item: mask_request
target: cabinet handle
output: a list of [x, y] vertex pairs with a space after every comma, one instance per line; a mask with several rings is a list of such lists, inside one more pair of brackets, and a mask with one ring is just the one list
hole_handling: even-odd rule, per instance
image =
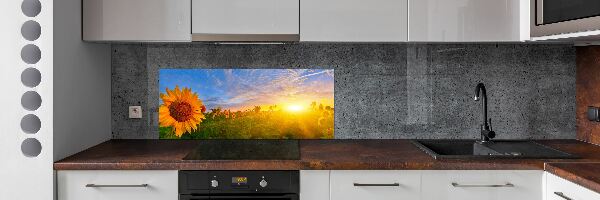
[[145, 188], [149, 186], [148, 184], [144, 184], [130, 185], [109, 185], [91, 184], [86, 184], [85, 187], [100, 188], [115, 188], [132, 187], [141, 187]]
[[452, 185], [454, 187], [513, 187], [515, 186], [511, 183], [501, 184], [497, 184], [481, 185], [477, 185], [461, 184], [453, 182]]
[[369, 187], [373, 186], [378, 187], [389, 187], [400, 186], [400, 184], [399, 183], [383, 184], [368, 184], [358, 183], [354, 183], [352, 184], [356, 187]]
[[568, 197], [561, 192], [554, 192], [554, 194], [566, 200], [574, 200], [572, 198]]

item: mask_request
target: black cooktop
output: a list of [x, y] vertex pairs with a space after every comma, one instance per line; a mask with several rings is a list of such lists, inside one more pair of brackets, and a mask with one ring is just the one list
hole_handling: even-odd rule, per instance
[[198, 146], [182, 159], [184, 160], [300, 160], [299, 144], [297, 140], [248, 140], [244, 139], [242, 140], [202, 140]]

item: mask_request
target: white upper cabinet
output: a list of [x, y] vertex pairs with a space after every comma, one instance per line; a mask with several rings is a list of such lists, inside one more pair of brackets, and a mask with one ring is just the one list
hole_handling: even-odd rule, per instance
[[531, 18], [530, 1], [524, 0], [111, 0], [83, 0], [83, 39], [87, 41], [133, 41], [137, 42], [190, 41], [293, 41], [318, 42], [506, 42], [530, 40]]
[[191, 13], [190, 0], [83, 0], [83, 40], [88, 41], [142, 41], [155, 42], [178, 41], [190, 41]]
[[196, 41], [298, 41], [299, 37], [299, 20], [300, 4], [299, 0], [192, 0], [192, 39]]
[[527, 0], [409, 0], [409, 33], [408, 40], [416, 42], [476, 42], [499, 41], [520, 41], [529, 40], [530, 24], [530, 2]]
[[408, 4], [407, 0], [302, 0], [300, 4], [300, 28], [300, 41], [360, 42], [402, 42], [407, 41]]

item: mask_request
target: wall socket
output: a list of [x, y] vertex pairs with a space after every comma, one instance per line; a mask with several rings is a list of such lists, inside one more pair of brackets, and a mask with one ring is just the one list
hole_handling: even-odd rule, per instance
[[129, 106], [129, 118], [132, 119], [138, 119], [142, 118], [142, 110], [141, 106]]
[[587, 117], [588, 115], [588, 120], [591, 121], [596, 122], [600, 122], [600, 108], [592, 106], [588, 106]]

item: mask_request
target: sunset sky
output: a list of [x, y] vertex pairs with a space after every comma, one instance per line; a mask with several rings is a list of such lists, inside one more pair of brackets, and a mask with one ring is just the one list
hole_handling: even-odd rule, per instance
[[161, 69], [159, 72], [159, 83], [160, 93], [165, 93], [166, 88], [173, 89], [177, 84], [180, 88], [188, 87], [198, 94], [200, 98], [208, 109], [220, 107], [234, 111], [249, 109], [259, 104], [263, 109], [267, 109], [268, 106], [277, 104], [279, 108], [301, 109], [301, 107], [309, 106], [312, 101], [333, 107], [334, 101], [334, 73], [333, 69]]

